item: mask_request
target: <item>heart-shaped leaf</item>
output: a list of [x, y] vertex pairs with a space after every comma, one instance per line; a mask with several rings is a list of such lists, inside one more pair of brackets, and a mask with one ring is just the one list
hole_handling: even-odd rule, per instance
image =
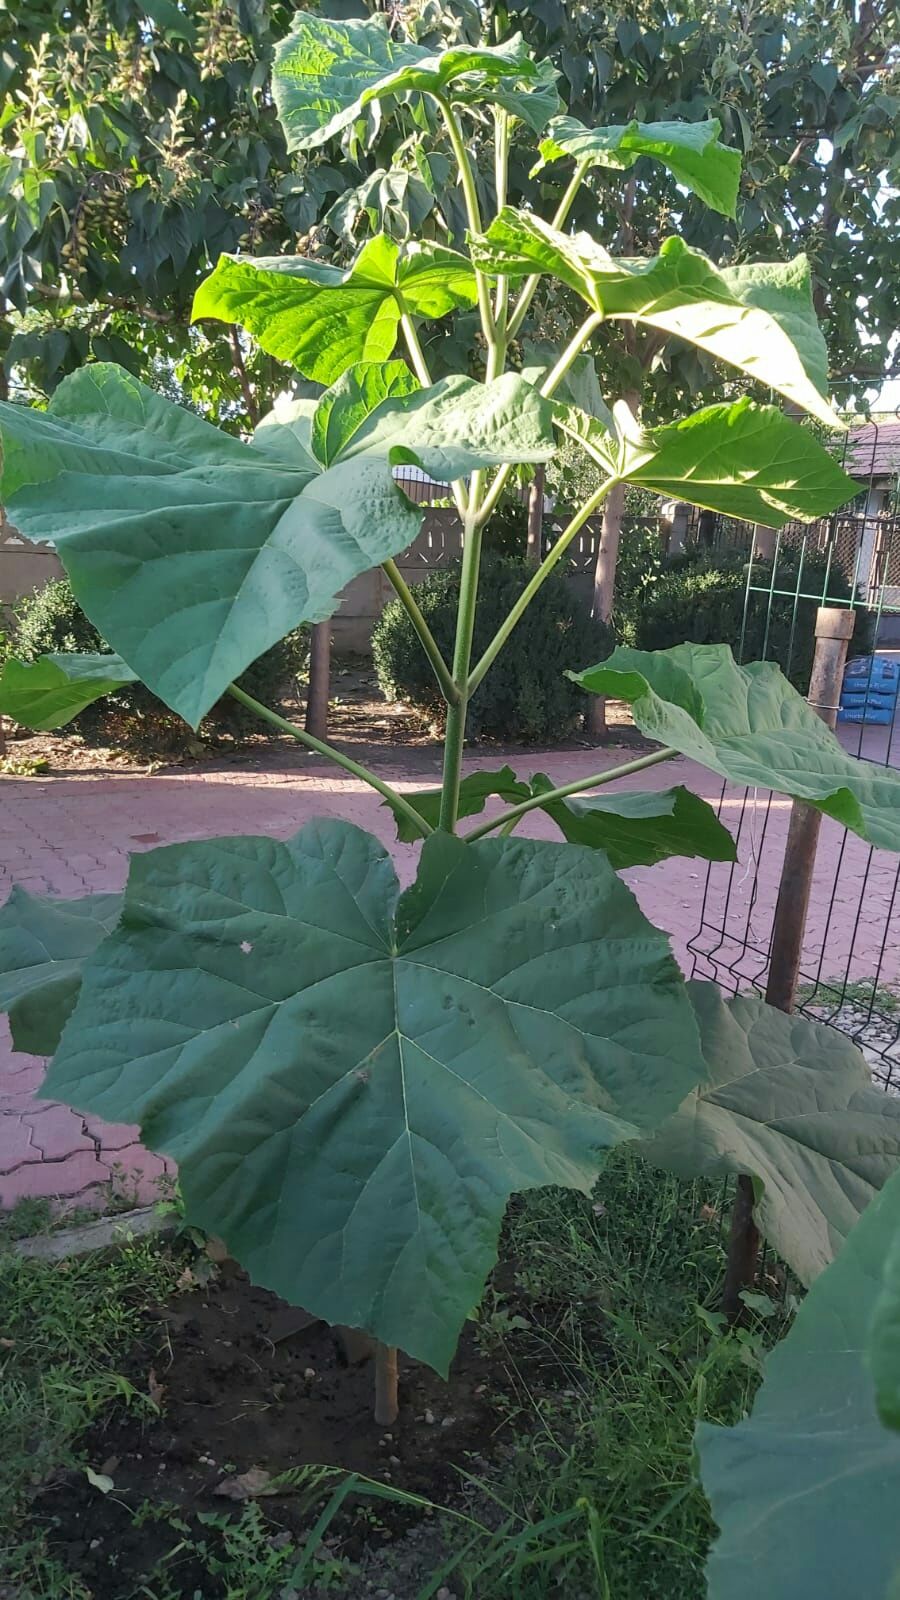
[[715, 118], [696, 122], [670, 121], [603, 126], [588, 129], [576, 119], [564, 116], [553, 119], [539, 147], [543, 163], [569, 156], [582, 163], [620, 169], [630, 168], [640, 157], [650, 157], [665, 166], [682, 186], [697, 194], [708, 207], [727, 216], [734, 217], [741, 171], [741, 153], [718, 142], [722, 124]]
[[766, 1360], [765, 1375], [751, 1416], [729, 1429], [702, 1423], [696, 1431], [702, 1478], [720, 1532], [707, 1565], [708, 1595], [713, 1600], [842, 1600], [851, 1595], [873, 1600], [894, 1600], [900, 1575], [900, 1523], [895, 1515], [900, 1489], [900, 1437], [884, 1428], [877, 1415], [873, 1381], [867, 1358], [873, 1314], [883, 1283], [884, 1264], [900, 1237], [900, 1173], [896, 1173], [860, 1219], [834, 1264], [820, 1275], [801, 1304], [790, 1332]]
[[192, 319], [212, 318], [242, 326], [252, 333], [263, 349], [315, 381], [330, 384], [355, 362], [389, 360], [396, 346], [401, 318], [405, 313], [436, 320], [455, 308], [473, 306], [478, 295], [471, 261], [451, 250], [426, 243], [401, 246], [382, 233], [365, 243], [351, 266], [345, 271], [302, 257], [251, 258], [222, 255], [210, 277], [201, 284], [194, 298]]
[[[616, 871], [639, 865], [650, 865], [674, 855], [697, 856], [710, 860], [734, 860], [736, 850], [731, 836], [708, 803], [680, 786], [666, 791], [604, 794], [590, 797], [549, 800], [539, 807], [556, 823], [566, 840], [589, 848], [603, 850]], [[496, 771], [482, 770], [468, 774], [460, 782], [458, 816], [462, 818], [481, 813], [489, 797], [497, 796], [512, 805], [551, 791], [555, 786], [545, 774], [537, 773], [527, 782], [519, 780], [508, 765]], [[441, 798], [441, 789], [407, 793], [404, 797], [432, 828], [438, 826]], [[386, 802], [382, 803], [394, 811], [398, 840], [417, 843], [420, 837], [407, 816]]]
[[686, 1178], [747, 1174], [756, 1181], [756, 1216], [762, 1233], [807, 1285], [833, 1260], [862, 1213], [900, 1163], [900, 1101], [873, 1085], [864, 1057], [851, 1041], [831, 1027], [778, 1011], [754, 995], [739, 995], [726, 1004], [715, 984], [695, 982], [688, 985], [699, 1023], [707, 1075], [678, 1110], [640, 1149], [651, 1163]]
[[81, 995], [43, 1091], [112, 1119], [140, 1121], [144, 1141], [176, 1158], [188, 1215], [220, 1237], [255, 1280], [328, 1321], [361, 1328], [446, 1372], [461, 1325], [482, 1294], [508, 1197], [519, 1190], [552, 1182], [589, 1191], [605, 1149], [659, 1123], [685, 1096], [699, 1072], [697, 1024], [665, 936], [653, 930], [600, 853], [513, 838], [472, 844], [438, 833], [425, 841], [416, 884], [401, 897], [389, 856], [375, 840], [346, 823], [312, 823], [287, 842], [241, 837], [173, 846], [134, 857], [120, 927], [86, 967]]
[[369, 103], [387, 96], [418, 92], [455, 100], [499, 103], [538, 132], [559, 107], [554, 70], [534, 62], [519, 34], [499, 46], [459, 45], [437, 54], [408, 40], [394, 40], [382, 15], [363, 20], [336, 21], [302, 12], [295, 17], [292, 29], [276, 48], [273, 75], [274, 99], [290, 150], [310, 149], [323, 144], [355, 122]]
[[52, 1055], [79, 993], [83, 964], [118, 922], [123, 897], [118, 894], [97, 894], [71, 901], [32, 896], [16, 885], [0, 911], [0, 1012], [8, 1013], [15, 1050], [41, 1055]]
[[847, 755], [833, 734], [772, 662], [737, 666], [729, 646], [684, 644], [652, 653], [618, 647], [606, 661], [571, 677], [587, 691], [630, 702], [635, 724], [649, 737], [672, 747], [735, 783], [774, 790], [810, 803], [874, 845], [900, 851], [900, 773]]
[[119, 656], [109, 653], [72, 653], [46, 654], [29, 664], [10, 657], [0, 673], [0, 715], [8, 716], [21, 725], [41, 731], [57, 728], [69, 722], [94, 701], [135, 680], [137, 676]]
[[472, 259], [484, 272], [518, 277], [548, 272], [567, 284], [607, 318], [641, 322], [688, 341], [782, 395], [832, 427], [843, 426], [827, 402], [827, 350], [813, 308], [809, 265], [804, 255], [786, 263], [758, 264], [722, 269], [678, 238], [668, 238], [655, 258], [615, 258], [586, 233], [566, 234], [532, 214], [505, 207], [484, 235], [470, 240]]
[[[47, 413], [9, 404], [0, 407], [4, 459], [0, 493], [11, 517], [25, 535], [54, 542], [79, 602], [103, 635], [147, 685], [194, 726], [250, 663], [300, 623], [329, 617], [346, 582], [409, 546], [422, 518], [393, 481], [392, 459], [414, 460], [413, 441], [452, 445], [452, 465], [459, 473], [553, 449], [546, 403], [521, 378], [507, 376], [492, 387], [454, 379], [457, 405], [450, 407], [447, 389], [438, 386], [439, 402], [429, 408], [427, 391], [404, 413], [403, 442], [394, 449], [384, 409], [373, 422], [371, 454], [361, 450], [324, 472], [311, 454], [306, 413], [299, 437], [290, 418], [266, 427], [251, 445], [218, 431], [112, 366], [85, 367], [59, 385]], [[450, 461], [439, 453], [421, 459]]]
[[760, 406], [744, 397], [736, 402], [707, 406], [675, 425], [641, 431], [635, 427], [615, 439], [600, 420], [559, 402], [555, 407], [556, 422], [565, 433], [577, 440], [603, 471], [660, 494], [776, 528], [791, 520], [812, 520], [842, 506], [857, 493], [859, 487], [810, 433], [773, 406]]
[[880, 1290], [874, 1308], [868, 1347], [869, 1366], [874, 1380], [878, 1412], [884, 1426], [900, 1431], [900, 1213], [894, 1238], [885, 1256]]

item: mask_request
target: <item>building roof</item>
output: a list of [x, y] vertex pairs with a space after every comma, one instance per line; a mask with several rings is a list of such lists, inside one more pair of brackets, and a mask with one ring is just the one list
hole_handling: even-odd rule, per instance
[[859, 477], [889, 478], [900, 475], [900, 419], [883, 422], [872, 422], [850, 430], [845, 465], [847, 470]]

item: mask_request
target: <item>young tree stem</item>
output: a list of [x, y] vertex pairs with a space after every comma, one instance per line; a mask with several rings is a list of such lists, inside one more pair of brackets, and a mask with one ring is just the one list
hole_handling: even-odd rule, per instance
[[[474, 175], [459, 122], [449, 102], [440, 96], [435, 96], [442, 112], [459, 171], [469, 227], [473, 234], [482, 234], [482, 222]], [[489, 344], [493, 342], [496, 332], [488, 282], [484, 274], [476, 269], [475, 273], [479, 307], [484, 332]]]
[[567, 784], [528, 799], [504, 811], [497, 817], [481, 823], [464, 836], [470, 842], [496, 830], [506, 833], [512, 831], [512, 826], [529, 811], [593, 788], [600, 787], [676, 757], [680, 753], [672, 747], [663, 747], [647, 755], [585, 778], [574, 780]]
[[[578, 164], [550, 224], [556, 228], [561, 228], [568, 216], [575, 198], [590, 164], [589, 160]], [[515, 338], [524, 320], [540, 280], [540, 274], [535, 274], [525, 280], [508, 327], [508, 336], [510, 340]]]
[[282, 717], [232, 683], [226, 692], [262, 720], [290, 735], [306, 747], [327, 758], [380, 793], [394, 809], [401, 811], [423, 838], [431, 833], [432, 829], [402, 795], [380, 779], [371, 771], [336, 749]]
[[[433, 380], [414, 324], [409, 314], [404, 311], [401, 315], [401, 326], [413, 369], [423, 387], [432, 387]], [[465, 517], [467, 506], [467, 497], [465, 485], [461, 479], [451, 483], [451, 491], [459, 516]]]

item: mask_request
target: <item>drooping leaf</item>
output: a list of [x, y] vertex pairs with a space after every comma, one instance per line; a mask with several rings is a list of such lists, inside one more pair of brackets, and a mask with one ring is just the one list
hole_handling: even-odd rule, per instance
[[603, 471], [667, 497], [680, 499], [739, 518], [778, 528], [790, 520], [812, 520], [842, 506], [857, 493], [858, 486], [814, 437], [776, 407], [758, 405], [747, 398], [705, 407], [677, 424], [643, 431], [633, 426], [615, 439], [600, 420], [561, 402], [554, 407], [557, 423], [565, 433], [577, 440]]
[[401, 317], [404, 313], [436, 320], [455, 308], [473, 306], [477, 297], [475, 274], [469, 259], [451, 250], [424, 242], [402, 246], [382, 233], [366, 242], [350, 267], [344, 271], [303, 257], [248, 258], [223, 255], [195, 294], [192, 319], [212, 318], [242, 326], [252, 333], [263, 349], [317, 382], [331, 383], [356, 361], [388, 361], [396, 347]]
[[820, 1275], [801, 1304], [792, 1329], [767, 1359], [764, 1379], [751, 1416], [729, 1429], [702, 1423], [696, 1431], [702, 1478], [720, 1533], [707, 1565], [709, 1600], [842, 1600], [853, 1594], [870, 1600], [894, 1600], [900, 1569], [900, 1521], [895, 1513], [900, 1492], [900, 1438], [879, 1422], [866, 1351], [885, 1260], [900, 1234], [900, 1173], [895, 1173], [861, 1218], [834, 1264]]
[[[697, 856], [711, 860], [735, 860], [735, 844], [710, 805], [681, 786], [662, 792], [622, 793], [550, 801], [540, 807], [570, 842], [604, 851], [615, 870], [638, 865], [650, 865], [674, 855]], [[519, 780], [508, 765], [497, 771], [482, 770], [468, 774], [460, 783], [458, 814], [461, 819], [482, 812], [489, 797], [498, 796], [512, 806], [553, 789], [552, 780], [540, 772], [527, 781]], [[405, 798], [433, 828], [438, 824], [442, 791], [428, 790], [405, 794]], [[398, 839], [416, 843], [419, 837], [406, 815], [394, 810]]]
[[650, 157], [665, 166], [681, 185], [697, 194], [708, 207], [727, 216], [734, 217], [741, 171], [741, 153], [720, 143], [721, 124], [716, 118], [696, 122], [668, 121], [605, 126], [588, 129], [575, 118], [564, 116], [552, 120], [539, 147], [543, 162], [569, 156], [578, 162], [620, 169], [630, 168], [640, 157]]
[[[734, 841], [709, 804], [681, 785], [665, 791], [615, 792], [548, 802], [543, 808], [569, 842], [604, 851], [614, 869], [651, 865], [674, 856], [699, 857], [706, 860], [729, 861], [736, 859]], [[531, 781], [534, 794], [553, 787], [552, 782], [545, 774], [536, 774]]]
[[810, 803], [874, 845], [900, 851], [900, 773], [847, 755], [839, 742], [773, 662], [760, 662], [738, 667], [728, 646], [684, 644], [651, 653], [618, 646], [606, 661], [571, 677], [587, 691], [630, 702], [635, 724], [649, 737], [676, 749], [735, 783], [774, 790]]
[[310, 445], [323, 468], [364, 456], [386, 456], [394, 463], [413, 460], [438, 481], [453, 481], [471, 469], [473, 442], [478, 440], [482, 457], [489, 451], [493, 463], [548, 460], [554, 451], [552, 405], [516, 373], [507, 373], [486, 385], [461, 375], [451, 375], [426, 389], [421, 387], [401, 361], [384, 364], [362, 364], [347, 371], [320, 400], [315, 414]]
[[54, 729], [68, 723], [89, 705], [135, 679], [137, 675], [116, 655], [108, 653], [70, 653], [46, 654], [32, 662], [24, 663], [12, 657], [7, 660], [0, 674], [0, 713], [27, 727], [42, 731]]
[[477, 1302], [494, 1259], [502, 1214], [511, 1192], [552, 1182], [589, 1190], [604, 1149], [669, 1115], [697, 1077], [699, 1040], [689, 1000], [667, 944], [599, 853], [511, 838], [471, 845], [439, 833], [425, 841], [416, 884], [401, 897], [389, 858], [377, 841], [346, 823], [313, 822], [287, 842], [244, 837], [171, 846], [133, 859], [120, 928], [86, 969], [81, 996], [45, 1084], [46, 1092], [111, 1118], [139, 1120], [145, 1142], [177, 1159], [187, 1213], [222, 1238], [254, 1279], [329, 1321], [360, 1327], [445, 1371], [463, 1320]]
[[118, 922], [123, 897], [118, 894], [96, 894], [72, 901], [33, 896], [16, 885], [0, 911], [0, 1011], [8, 1013], [15, 1050], [41, 1055], [52, 1055], [79, 993], [83, 964]]
[[831, 1027], [781, 1012], [754, 995], [739, 995], [726, 1003], [714, 983], [691, 982], [688, 986], [698, 1019], [707, 1075], [676, 1113], [640, 1149], [651, 1163], [686, 1178], [747, 1174], [756, 1181], [756, 1217], [762, 1233], [807, 1285], [834, 1259], [860, 1215], [900, 1163], [900, 1102], [873, 1085], [864, 1057], [852, 1042]]
[[615, 258], [586, 233], [566, 234], [532, 214], [505, 207], [484, 235], [469, 242], [474, 263], [486, 272], [519, 277], [548, 272], [567, 284], [607, 318], [640, 322], [686, 340], [772, 389], [833, 427], [843, 426], [827, 402], [827, 349], [813, 308], [809, 264], [802, 255], [787, 263], [758, 264], [722, 269], [678, 238], [667, 239], [655, 258]]
[[310, 149], [323, 144], [357, 120], [366, 105], [385, 96], [419, 92], [460, 101], [494, 101], [525, 120], [537, 133], [560, 105], [553, 87], [556, 75], [545, 65], [537, 66], [519, 34], [499, 46], [459, 45], [437, 54], [410, 41], [392, 39], [383, 15], [363, 20], [335, 21], [301, 12], [296, 15], [291, 31], [276, 48], [272, 82], [275, 102], [290, 150]]
[[[261, 429], [262, 440], [248, 444], [218, 431], [114, 367], [94, 366], [79, 371], [60, 385], [46, 413], [7, 403], [0, 411], [4, 458], [0, 495], [23, 534], [55, 543], [79, 602], [103, 636], [156, 694], [195, 726], [246, 666], [304, 620], [319, 621], [333, 614], [338, 593], [352, 577], [397, 554], [414, 540], [422, 518], [394, 483], [384, 413], [378, 419], [382, 442], [323, 472], [310, 453], [305, 415], [299, 436], [288, 420]], [[490, 390], [471, 385], [452, 436], [442, 422], [434, 428], [453, 445], [453, 464], [461, 472], [526, 455], [538, 441], [545, 403], [519, 378]], [[411, 460], [412, 420], [396, 459]], [[465, 449], [467, 419], [477, 431]], [[428, 419], [424, 395], [419, 417]]]

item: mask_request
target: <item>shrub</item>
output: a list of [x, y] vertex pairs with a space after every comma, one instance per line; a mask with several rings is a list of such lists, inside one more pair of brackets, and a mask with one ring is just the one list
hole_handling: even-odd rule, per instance
[[[741, 660], [771, 659], [778, 663], [799, 690], [807, 691], [814, 652], [814, 630], [819, 599], [803, 598], [795, 603], [799, 560], [791, 554], [780, 557], [773, 596], [759, 591], [771, 581], [772, 566], [758, 561], [753, 564], [753, 589], [747, 593], [747, 559], [742, 552], [703, 551], [676, 557], [649, 587], [636, 592], [619, 612], [619, 631], [624, 642], [644, 650], [662, 649], [687, 641], [697, 643], [728, 642]], [[827, 599], [842, 602], [850, 598], [851, 588], [842, 572], [833, 565], [829, 574], [826, 560], [815, 555], [804, 560], [800, 584], [801, 594], [821, 596], [827, 584]], [[859, 608], [851, 647], [854, 654], [867, 654], [874, 645], [874, 619], [871, 612]]]
[[[536, 743], [562, 736], [574, 726], [585, 705], [583, 693], [564, 675], [567, 668], [604, 659], [615, 644], [610, 628], [591, 619], [561, 572], [551, 574], [512, 634], [504, 650], [475, 693], [469, 709], [468, 736]], [[445, 707], [406, 612], [397, 600], [388, 604], [373, 633], [373, 655], [381, 689], [387, 698], [406, 701], [432, 723], [441, 722]], [[528, 580], [531, 570], [523, 558], [485, 553], [475, 630], [474, 660], [486, 648]], [[452, 657], [462, 564], [458, 563], [429, 577], [416, 587], [416, 598], [446, 659]]]
[[[113, 735], [117, 743], [155, 749], [174, 748], [194, 737], [184, 720], [140, 683], [134, 683], [90, 707], [69, 725], [89, 742], [105, 742]], [[15, 655], [28, 662], [45, 653], [109, 651], [109, 646], [77, 603], [67, 578], [52, 581], [18, 603], [15, 612]], [[277, 704], [289, 679], [304, 674], [308, 659], [308, 628], [301, 627], [268, 651], [249, 667], [239, 680], [245, 691], [268, 705]], [[203, 725], [205, 730], [238, 734], [258, 724], [237, 702], [224, 697], [213, 709]]]

